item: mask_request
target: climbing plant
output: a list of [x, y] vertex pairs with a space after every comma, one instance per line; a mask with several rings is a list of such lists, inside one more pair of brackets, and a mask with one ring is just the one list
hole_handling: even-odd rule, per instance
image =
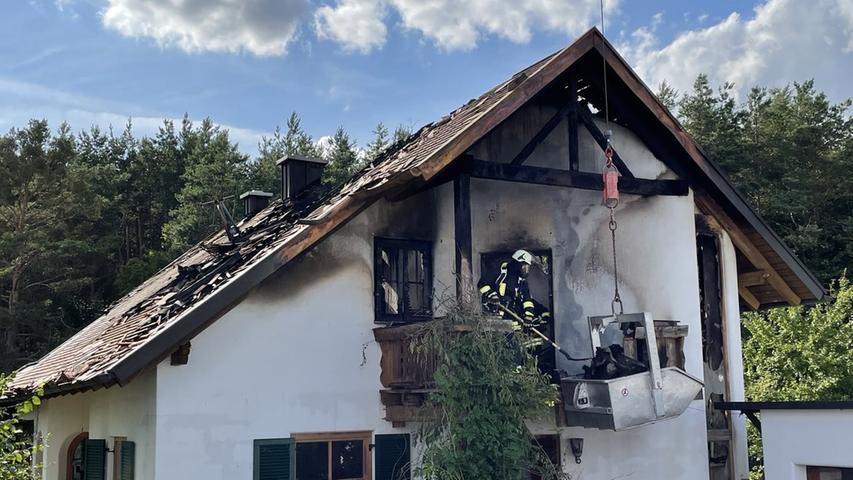
[[[20, 427], [21, 417], [33, 411], [41, 402], [40, 398], [43, 393], [42, 389], [38, 389], [33, 396], [27, 399], [15, 407], [4, 412], [0, 411], [0, 479], [7, 480], [34, 480], [38, 478], [33, 472], [38, 470], [38, 466], [33, 463], [33, 455], [41, 446], [33, 447], [31, 441], [24, 433]], [[5, 392], [9, 377], [0, 376], [0, 393]]]
[[552, 413], [558, 395], [556, 387], [538, 369], [535, 357], [522, 346], [527, 336], [522, 333], [508, 333], [506, 326], [471, 309], [453, 307], [443, 319], [426, 323], [413, 337], [412, 348], [425, 365], [436, 365], [435, 390], [428, 402], [436, 420], [422, 424], [415, 439], [422, 448], [421, 462], [415, 471], [426, 480], [519, 480], [528, 470], [545, 479], [567, 478], [548, 459], [528, 429], [527, 422]]

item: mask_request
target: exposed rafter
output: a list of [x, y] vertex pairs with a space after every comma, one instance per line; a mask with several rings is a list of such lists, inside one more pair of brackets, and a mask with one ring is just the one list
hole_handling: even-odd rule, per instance
[[[587, 108], [579, 106], [577, 110], [579, 119], [584, 125], [601, 148], [605, 149], [607, 145], [607, 140], [604, 134], [598, 127], [593, 120], [591, 114]], [[613, 162], [623, 177], [634, 178], [634, 176], [614, 148]]]
[[[592, 190], [601, 191], [603, 187], [601, 175], [593, 173], [577, 172], [547, 168], [515, 165], [477, 160], [468, 160], [462, 168], [473, 177], [487, 179]], [[680, 180], [656, 180], [621, 177], [619, 181], [619, 188], [622, 193], [646, 196], [655, 195], [667, 195], [682, 196], [687, 195], [689, 189], [687, 182]]]
[[[755, 246], [735, 222], [713, 200], [702, 194], [696, 194], [695, 199], [696, 203], [703, 212], [713, 216], [731, 237], [733, 243], [744, 256], [757, 268], [767, 273], [767, 281], [790, 305], [799, 305], [802, 300], [790, 287], [759, 250]], [[741, 297], [744, 297], [744, 291], [749, 291], [741, 288]], [[749, 299], [745, 299], [749, 304]]]

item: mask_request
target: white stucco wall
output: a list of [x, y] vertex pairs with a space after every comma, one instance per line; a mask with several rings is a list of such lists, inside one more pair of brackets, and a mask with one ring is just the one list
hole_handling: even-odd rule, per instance
[[[613, 296], [613, 265], [607, 209], [601, 205], [601, 192], [478, 180], [472, 181], [473, 238], [475, 254], [519, 248], [551, 248], [554, 261], [554, 313], [557, 341], [575, 357], [588, 357], [591, 353], [587, 316], [608, 314]], [[623, 194], [617, 212], [617, 252], [621, 294], [626, 312], [651, 311], [658, 320], [676, 320], [690, 327], [685, 341], [686, 371], [699, 379], [703, 374], [694, 210], [693, 196], [664, 196], [644, 198]], [[569, 473], [585, 479], [639, 478], [708, 479], [708, 467], [704, 404], [695, 400], [684, 414], [675, 419], [622, 432], [580, 428], [562, 429], [564, 465]], [[551, 108], [530, 107], [471, 150], [476, 158], [502, 162], [509, 161], [551, 113]], [[644, 178], [670, 178], [674, 175], [630, 132], [612, 124], [614, 146], [636, 176]], [[566, 169], [568, 161], [565, 128], [558, 127], [527, 161], [529, 165]], [[583, 130], [580, 148], [582, 170], [600, 171], [604, 155]], [[574, 464], [567, 438], [584, 437], [583, 464]], [[558, 366], [572, 373], [579, 373], [581, 365], [558, 357]], [[479, 275], [479, 264], [475, 261], [475, 276]]]
[[[447, 237], [435, 238], [435, 231], [447, 234], [446, 227], [435, 228], [434, 219], [453, 204], [435, 198], [436, 192], [427, 192], [403, 203], [374, 205], [298, 261], [286, 267], [250, 294], [246, 299], [193, 340], [188, 366], [171, 366], [167, 361], [158, 366], [157, 480], [197, 478], [216, 480], [252, 478], [253, 439], [290, 437], [292, 433], [367, 430], [377, 433], [401, 432], [386, 421], [379, 399], [380, 382], [379, 349], [373, 338], [373, 235], [433, 240], [436, 261], [453, 266], [453, 244]], [[454, 289], [450, 272], [445, 266], [436, 279], [436, 290]]]
[[806, 466], [817, 466], [853, 468], [853, 449], [849, 440], [853, 426], [853, 410], [762, 410], [760, 414], [764, 456], [765, 478], [775, 480], [806, 480]]
[[[121, 437], [136, 443], [135, 479], [140, 480], [154, 480], [155, 403], [156, 377], [152, 369], [141, 374], [125, 387], [116, 387], [54, 398], [46, 400], [36, 413], [36, 430], [46, 436], [46, 446], [43, 453], [43, 480], [66, 480], [66, 462], [69, 444], [79, 433], [88, 432], [90, 439], [106, 439], [108, 449], [113, 450], [114, 438]], [[113, 455], [107, 452], [107, 478], [112, 478]]]

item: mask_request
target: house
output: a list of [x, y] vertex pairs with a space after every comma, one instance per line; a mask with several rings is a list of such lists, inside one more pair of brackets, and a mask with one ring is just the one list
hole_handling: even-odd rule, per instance
[[[15, 377], [13, 397], [44, 384], [46, 399], [34, 418], [37, 437], [46, 444], [42, 457], [44, 479], [281, 479], [330, 478], [391, 479], [409, 475], [402, 466], [413, 460], [411, 444], [425, 390], [423, 378], [406, 369], [405, 349], [399, 343], [408, 324], [441, 315], [441, 299], [477, 296], [475, 284], [484, 268], [520, 247], [536, 253], [545, 265], [530, 282], [536, 297], [553, 311], [552, 338], [577, 359], [591, 354], [590, 317], [611, 313], [614, 265], [607, 211], [601, 204], [605, 133], [610, 128], [622, 200], [616, 209], [619, 287], [626, 312], [650, 312], [657, 321], [645, 336], [657, 335], [664, 363], [704, 382], [704, 391], [674, 417], [625, 429], [583, 427], [563, 409], [534, 432], [575, 479], [743, 479], [748, 473], [744, 419], [709, 407], [712, 400], [743, 401], [739, 316], [741, 309], [820, 301], [826, 293], [817, 281], [748, 205], [720, 171], [595, 28], [565, 48], [536, 63], [393, 147], [338, 190], [320, 194], [311, 185], [323, 166], [305, 158], [281, 160], [284, 197], [255, 212], [264, 195], [246, 194], [248, 218], [195, 246], [108, 309], [103, 316]], [[570, 375], [581, 373], [583, 363], [555, 357], [556, 366]], [[584, 439], [580, 465], [574, 462], [572, 447]]]
[[784, 480], [853, 480], [853, 453], [848, 442], [838, 440], [848, 438], [853, 425], [853, 401], [780, 401], [775, 402], [727, 402], [718, 404], [718, 408], [723, 410], [738, 411], [748, 416], [762, 436], [765, 478]]

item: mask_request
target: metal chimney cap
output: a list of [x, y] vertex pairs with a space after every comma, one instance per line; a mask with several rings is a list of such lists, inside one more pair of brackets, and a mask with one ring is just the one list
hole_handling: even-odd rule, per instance
[[325, 165], [329, 162], [321, 158], [304, 156], [302, 155], [290, 155], [279, 159], [275, 164], [280, 165], [288, 161], [299, 161], [320, 164]]
[[244, 199], [248, 197], [272, 197], [273, 195], [272, 193], [255, 190], [250, 190], [243, 193], [239, 196], [240, 199]]

